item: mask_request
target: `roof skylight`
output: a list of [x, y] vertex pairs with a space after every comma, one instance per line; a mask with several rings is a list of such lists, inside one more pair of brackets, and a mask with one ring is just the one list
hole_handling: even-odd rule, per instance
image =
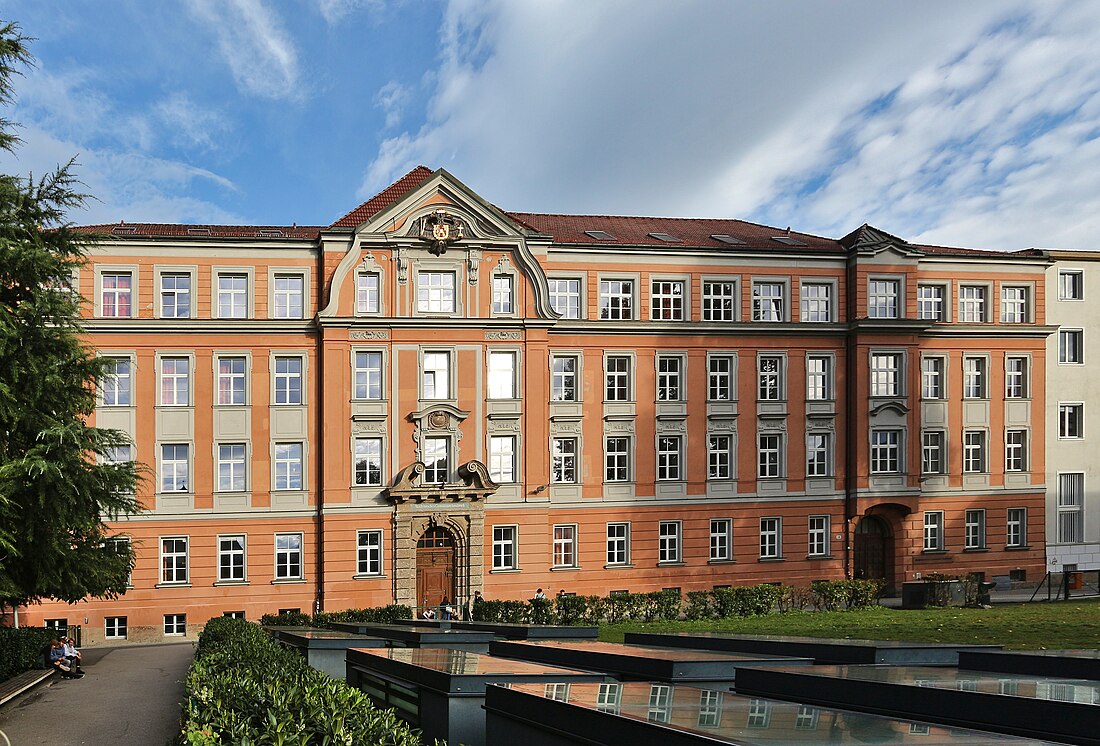
[[681, 242], [681, 239], [664, 232], [650, 232], [648, 235], [651, 237], [661, 241], [668, 242]]
[[714, 240], [731, 245], [743, 245], [747, 242], [727, 234], [713, 234], [709, 237]]
[[599, 240], [615, 240], [611, 234], [602, 230], [585, 230], [585, 234], [594, 239]]
[[783, 244], [793, 246], [806, 246], [806, 243], [798, 239], [788, 235], [781, 235], [779, 236], [772, 236], [771, 239]]

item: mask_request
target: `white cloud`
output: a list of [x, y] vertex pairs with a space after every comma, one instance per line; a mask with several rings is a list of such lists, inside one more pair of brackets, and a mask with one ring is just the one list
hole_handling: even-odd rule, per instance
[[232, 128], [231, 121], [220, 113], [198, 105], [187, 94], [177, 92], [155, 104], [154, 109], [169, 137], [176, 144], [183, 147], [197, 147], [203, 150], [212, 150], [217, 149], [221, 140]]
[[369, 8], [375, 11], [381, 10], [385, 4], [385, 0], [317, 0], [318, 9], [329, 26], [334, 26], [341, 22], [346, 17], [364, 8]]
[[385, 113], [385, 125], [387, 129], [395, 127], [401, 122], [405, 108], [411, 100], [412, 90], [396, 81], [390, 81], [377, 91], [375, 98], [375, 105]]

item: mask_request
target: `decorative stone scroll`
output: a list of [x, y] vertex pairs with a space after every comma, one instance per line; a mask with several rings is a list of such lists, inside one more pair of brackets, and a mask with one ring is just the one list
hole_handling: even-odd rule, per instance
[[406, 284], [408, 277], [408, 262], [409, 264], [408, 248], [401, 247], [398, 249], [397, 262], [397, 279], [400, 284]]
[[389, 330], [352, 330], [349, 334], [349, 339], [354, 341], [377, 340], [387, 340], [391, 337]]
[[477, 269], [482, 257], [482, 250], [470, 248], [467, 252], [467, 276], [469, 285], [476, 285], [478, 282], [478, 273]]
[[764, 432], [770, 431], [773, 432], [786, 432], [787, 428], [787, 423], [786, 418], [759, 418], [758, 423], [758, 430]]
[[633, 420], [609, 420], [604, 423], [604, 431], [607, 433], [635, 433], [635, 424]]
[[656, 431], [662, 433], [686, 433], [687, 430], [686, 421], [681, 419], [674, 420], [658, 420], [656, 424]]
[[486, 331], [483, 338], [487, 341], [521, 341], [523, 336], [521, 331]]

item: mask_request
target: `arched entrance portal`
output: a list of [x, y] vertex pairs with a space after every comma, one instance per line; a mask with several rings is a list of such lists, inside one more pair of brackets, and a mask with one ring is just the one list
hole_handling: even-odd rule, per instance
[[416, 549], [416, 604], [422, 606], [435, 606], [440, 604], [445, 596], [450, 602], [455, 602], [455, 565], [456, 553], [454, 536], [446, 529], [439, 526], [428, 528], [417, 542]]
[[894, 541], [890, 529], [886, 522], [880, 518], [872, 515], [863, 517], [855, 529], [853, 548], [853, 570], [856, 578], [885, 579], [889, 584], [893, 582]]

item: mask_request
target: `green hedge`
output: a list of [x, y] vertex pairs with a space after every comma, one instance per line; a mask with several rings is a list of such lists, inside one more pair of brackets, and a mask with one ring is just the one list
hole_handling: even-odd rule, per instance
[[398, 604], [391, 604], [386, 606], [360, 609], [351, 609], [335, 612], [321, 612], [312, 617], [299, 612], [280, 614], [268, 614], [261, 617], [260, 624], [266, 626], [301, 626], [326, 627], [335, 622], [362, 623], [392, 623], [413, 618], [413, 611], [410, 606]]
[[41, 664], [42, 650], [59, 634], [56, 630], [34, 627], [26, 627], [14, 628], [0, 627], [0, 682], [37, 667]]
[[208, 746], [215, 744], [274, 744], [302, 746], [309, 744], [376, 744], [388, 746], [414, 746], [421, 743], [419, 736], [389, 710], [376, 709], [365, 694], [308, 666], [303, 657], [277, 644], [258, 625], [239, 619], [211, 618], [199, 638], [196, 654], [186, 680], [186, 694], [181, 721], [180, 744]]

